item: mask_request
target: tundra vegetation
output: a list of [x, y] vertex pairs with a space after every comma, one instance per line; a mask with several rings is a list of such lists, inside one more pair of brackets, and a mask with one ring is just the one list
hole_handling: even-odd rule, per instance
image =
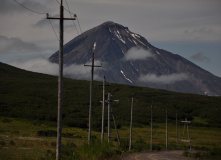
[[[150, 106], [153, 105], [153, 150], [161, 150], [165, 149], [166, 136], [165, 121], [165, 112], [167, 107], [168, 113], [168, 149], [176, 149], [176, 128], [175, 115], [178, 114], [179, 149], [183, 149], [187, 150], [183, 155], [198, 158], [206, 158], [221, 159], [221, 118], [220, 114], [221, 106], [221, 97], [212, 97], [200, 95], [179, 93], [156, 89], [115, 84], [111, 84], [111, 86], [106, 88], [106, 93], [110, 93], [114, 96], [110, 98], [120, 100], [118, 104], [113, 103], [112, 105], [121, 141], [122, 146], [119, 147], [115, 130], [112, 121], [111, 132], [112, 137], [110, 143], [107, 143], [107, 127], [105, 129], [105, 141], [101, 144], [100, 140], [101, 132], [101, 112], [102, 105], [100, 102], [102, 99], [102, 82], [94, 82], [94, 94], [92, 118], [92, 143], [87, 144], [88, 124], [89, 92], [89, 81], [70, 80], [66, 78], [64, 81], [63, 106], [63, 110], [62, 155], [62, 159], [119, 159], [126, 152], [142, 152], [150, 149]], [[57, 106], [57, 77], [27, 71], [19, 69], [0, 63], [0, 149], [0, 159], [55, 159], [56, 134]], [[181, 121], [186, 118], [191, 121], [190, 128], [189, 126], [192, 148], [199, 151], [195, 153], [188, 152], [188, 143], [181, 143], [183, 128]], [[128, 151], [129, 145], [130, 108], [132, 95], [134, 98], [133, 125], [133, 132], [132, 151]], [[105, 115], [105, 127], [107, 124], [107, 109]]]

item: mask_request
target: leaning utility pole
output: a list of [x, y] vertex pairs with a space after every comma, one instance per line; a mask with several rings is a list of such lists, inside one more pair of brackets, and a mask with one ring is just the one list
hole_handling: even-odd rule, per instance
[[47, 17], [47, 19], [51, 19], [60, 20], [60, 39], [59, 60], [59, 69], [58, 86], [58, 108], [57, 125], [57, 137], [56, 154], [56, 160], [60, 160], [61, 158], [61, 145], [62, 127], [62, 109], [63, 91], [63, 31], [64, 27], [63, 22], [65, 20], [75, 20], [75, 18], [64, 18], [63, 11], [63, 1], [61, 0], [60, 9], [60, 18], [57, 18]]
[[131, 109], [131, 117], [130, 130], [130, 139], [129, 146], [129, 150], [131, 150], [132, 140], [132, 125], [133, 111], [133, 98], [132, 96]]
[[115, 120], [113, 111], [111, 106], [110, 105], [110, 110], [112, 114], [114, 124], [116, 131], [117, 136], [119, 145], [121, 147], [120, 137], [119, 136], [117, 126]]
[[94, 44], [92, 56], [92, 65], [83, 65], [86, 66], [90, 66], [91, 68], [91, 75], [90, 90], [90, 98], [89, 113], [89, 127], [88, 140], [88, 144], [90, 144], [91, 137], [92, 121], [92, 110], [93, 94], [93, 81], [94, 71], [94, 67], [102, 67], [100, 66], [95, 66], [94, 63], [94, 53], [96, 46], [96, 41]]

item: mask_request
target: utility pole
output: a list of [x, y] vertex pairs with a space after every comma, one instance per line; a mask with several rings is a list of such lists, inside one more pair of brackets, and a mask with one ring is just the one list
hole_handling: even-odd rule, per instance
[[111, 137], [110, 132], [111, 132], [110, 129], [110, 105], [111, 101], [110, 100], [110, 96], [111, 96], [109, 92], [108, 94], [108, 142], [110, 142], [110, 137], [111, 139], [110, 135]]
[[166, 109], [166, 149], [168, 149], [168, 120], [167, 119], [168, 115], [167, 108]]
[[152, 112], [153, 108], [151, 104], [151, 138], [150, 149], [152, 152], [152, 130], [153, 132], [152, 123]]
[[109, 92], [108, 94], [108, 142], [110, 142], [111, 134], [110, 119], [110, 114], [112, 114], [115, 127], [118, 139], [119, 145], [121, 146], [120, 140], [117, 128], [115, 121], [114, 115], [113, 111], [111, 107], [111, 104], [113, 101], [118, 103], [120, 101], [118, 100], [111, 100], [110, 98], [111, 94]]
[[47, 14], [47, 19], [61, 20], [60, 21], [60, 40], [59, 45], [60, 43], [59, 56], [59, 69], [58, 86], [58, 108], [57, 125], [57, 136], [56, 153], [56, 160], [60, 160], [61, 158], [61, 145], [62, 127], [62, 111], [63, 93], [63, 32], [64, 28], [63, 21], [66, 20], [75, 20], [75, 18], [64, 18], [63, 11], [63, 1], [61, 0], [60, 9], [60, 18], [56, 18], [48, 17], [48, 15]]
[[132, 122], [133, 114], [133, 98], [132, 96], [131, 109], [131, 117], [130, 130], [130, 139], [129, 146], [129, 150], [131, 150], [132, 140], [132, 124], [133, 120]]
[[101, 138], [101, 142], [103, 142], [104, 138], [104, 120], [105, 106], [105, 85], [106, 79], [105, 81], [105, 77], [104, 75], [103, 84], [103, 95], [102, 108], [102, 125]]
[[105, 102], [105, 96], [106, 86], [110, 86], [111, 85], [106, 85], [106, 81], [105, 76], [104, 74], [103, 85], [102, 84], [103, 88], [103, 94], [102, 109], [102, 125], [101, 138], [101, 142], [103, 142], [104, 138], [104, 127], [105, 121], [104, 123], [105, 119], [105, 115], [104, 117], [105, 111], [105, 104], [106, 100]]
[[177, 111], [176, 114], [176, 138], [177, 148], [178, 150], [178, 124], [177, 115]]
[[94, 52], [96, 48], [96, 42], [94, 42], [94, 44], [92, 56], [92, 65], [83, 65], [86, 66], [90, 66], [91, 68], [91, 75], [90, 90], [90, 98], [89, 113], [89, 127], [88, 140], [88, 144], [90, 144], [91, 137], [92, 121], [92, 110], [93, 94], [93, 81], [94, 71], [94, 67], [102, 67], [100, 66], [95, 66], [94, 63]]

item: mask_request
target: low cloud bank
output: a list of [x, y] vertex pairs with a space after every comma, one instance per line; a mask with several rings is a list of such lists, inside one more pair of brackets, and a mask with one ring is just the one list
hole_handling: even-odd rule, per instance
[[[59, 65], [58, 64], [49, 62], [47, 58], [43, 57], [39, 57], [31, 59], [30, 59], [26, 61], [22, 61], [20, 60], [8, 62], [8, 64], [16, 67], [30, 71], [47, 74], [54, 75], [58, 75], [59, 67]], [[91, 71], [90, 73], [91, 68], [89, 67], [87, 68], [83, 65], [85, 64], [73, 64], [68, 66], [64, 65], [63, 71], [63, 75], [74, 79], [80, 79], [89, 80]], [[95, 73], [94, 75], [94, 79], [97, 80], [101, 79], [100, 78], [99, 75]], [[95, 69], [95, 71], [99, 70], [100, 69]]]
[[128, 61], [133, 60], [131, 61], [136, 60], [143, 60], [149, 57], [154, 57], [154, 56], [151, 52], [150, 50], [146, 50], [142, 48], [134, 47], [132, 47], [132, 48], [128, 50], [125, 54], [123, 58], [124, 61]]
[[36, 58], [30, 59], [26, 61], [16, 60], [17, 61], [12, 61], [8, 62], [8, 64], [14, 66], [18, 68], [24, 69], [30, 71], [41, 73], [53, 75], [58, 75], [58, 64], [53, 63], [49, 62], [46, 58], [42, 57], [38, 57]]
[[142, 82], [146, 82], [162, 84], [172, 84], [179, 81], [187, 80], [188, 78], [188, 76], [184, 73], [173, 73], [175, 74], [166, 75], [162, 75], [158, 76], [154, 74], [141, 75], [138, 80]]
[[12, 54], [24, 53], [26, 52], [30, 54], [30, 53], [41, 52], [42, 50], [41, 48], [33, 43], [25, 42], [19, 38], [9, 38], [5, 36], [0, 36], [0, 55], [6, 55], [10, 54], [14, 53]]

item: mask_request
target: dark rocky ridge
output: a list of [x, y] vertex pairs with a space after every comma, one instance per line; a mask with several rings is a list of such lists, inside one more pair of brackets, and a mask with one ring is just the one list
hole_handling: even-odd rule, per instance
[[[95, 59], [99, 60], [103, 62], [103, 70], [97, 72], [101, 78], [104, 73], [108, 82], [126, 84], [131, 85], [151, 87], [187, 93], [204, 94], [206, 92], [210, 95], [221, 95], [221, 78], [218, 77], [206, 71], [184, 58], [180, 56], [161, 49], [159, 49], [151, 45], [145, 38], [138, 34], [131, 32], [128, 28], [113, 22], [106, 22], [83, 33], [64, 45], [64, 65], [79, 64], [83, 64], [90, 60], [91, 58], [94, 42], [96, 42]], [[177, 81], [173, 83], [161, 83], [142, 81], [137, 80], [142, 76], [147, 74], [153, 74], [157, 76], [161, 76], [175, 74], [183, 74], [187, 75], [187, 79]], [[127, 61], [123, 60], [125, 53], [133, 47], [142, 48], [151, 52], [155, 56], [144, 59]], [[56, 52], [48, 59], [54, 63], [58, 63], [58, 52]]]

